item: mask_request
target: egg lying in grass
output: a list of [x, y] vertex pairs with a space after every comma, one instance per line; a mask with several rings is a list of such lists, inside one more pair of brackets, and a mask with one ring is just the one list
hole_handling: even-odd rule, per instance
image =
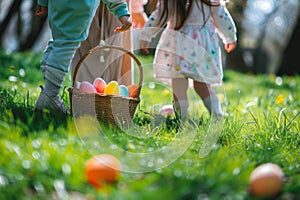
[[163, 115], [173, 115], [174, 113], [173, 105], [164, 105], [159, 111], [160, 114]]
[[95, 79], [93, 83], [93, 85], [98, 93], [103, 93], [106, 86], [106, 82], [101, 78], [99, 77]]
[[120, 95], [122, 96], [129, 97], [129, 93], [128, 88], [124, 85], [120, 85], [119, 87], [120, 91]]
[[115, 81], [110, 81], [106, 86], [104, 90], [104, 94], [111, 95], [119, 95], [120, 93], [120, 91], [118, 83]]
[[101, 188], [104, 184], [109, 183], [116, 182], [118, 177], [120, 173], [121, 167], [120, 161], [115, 157], [113, 155], [107, 154], [100, 154], [91, 158], [86, 162], [85, 167], [85, 175], [88, 182], [92, 185], [97, 188]]
[[265, 163], [255, 168], [251, 174], [250, 179], [250, 191], [254, 196], [261, 197], [273, 197], [277, 195], [280, 191], [283, 183], [284, 174], [282, 170], [278, 165], [271, 163]]
[[136, 85], [128, 85], [127, 87], [129, 92], [129, 96], [132, 98], [134, 98], [137, 92], [138, 86]]
[[95, 88], [92, 84], [87, 81], [84, 81], [80, 83], [79, 90], [80, 92], [91, 93], [97, 93], [97, 92]]

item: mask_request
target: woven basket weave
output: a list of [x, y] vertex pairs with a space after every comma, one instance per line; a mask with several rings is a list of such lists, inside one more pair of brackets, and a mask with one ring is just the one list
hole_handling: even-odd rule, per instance
[[[127, 50], [120, 47], [114, 46], [107, 46], [97, 46], [89, 51], [83, 56], [81, 58], [75, 68], [73, 77], [72, 79], [73, 83], [72, 88], [69, 88], [70, 101], [71, 105], [71, 110], [74, 117], [78, 117], [84, 115], [89, 115], [96, 116], [99, 120], [105, 124], [111, 124], [117, 126], [130, 126], [137, 107], [140, 102], [140, 92], [142, 87], [143, 73], [140, 61], [138, 59], [133, 53]], [[94, 93], [85, 93], [81, 92], [75, 87], [78, 70], [86, 58], [90, 55], [96, 52], [103, 50], [117, 50], [123, 52], [128, 55], [134, 60], [138, 67], [139, 78], [138, 83], [138, 88], [134, 97], [133, 98], [116, 95], [110, 95]]]

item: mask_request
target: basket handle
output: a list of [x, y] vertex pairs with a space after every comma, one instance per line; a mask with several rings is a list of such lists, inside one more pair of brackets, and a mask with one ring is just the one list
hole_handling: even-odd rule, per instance
[[81, 65], [84, 61], [89, 55], [101, 50], [106, 49], [113, 49], [121, 51], [128, 55], [134, 60], [138, 67], [139, 77], [138, 83], [138, 87], [137, 91], [135, 95], [135, 98], [138, 98], [140, 94], [140, 91], [142, 86], [143, 76], [143, 72], [142, 68], [141, 63], [137, 57], [131, 52], [121, 47], [117, 46], [114, 46], [100, 45], [91, 49], [84, 55], [81, 58], [78, 62], [74, 70], [74, 75], [72, 79], [72, 84], [74, 89], [76, 78], [77, 78], [77, 74]]

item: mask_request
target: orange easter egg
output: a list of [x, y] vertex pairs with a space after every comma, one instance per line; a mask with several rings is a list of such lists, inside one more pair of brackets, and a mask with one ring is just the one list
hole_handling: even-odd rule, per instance
[[101, 78], [99, 77], [95, 79], [93, 83], [94, 87], [95, 87], [98, 93], [103, 93], [106, 86], [106, 82]]
[[250, 191], [254, 196], [263, 197], [273, 197], [277, 195], [280, 191], [283, 183], [284, 174], [282, 170], [278, 165], [271, 163], [265, 163], [255, 168], [251, 174], [250, 179]]
[[109, 183], [116, 182], [118, 177], [120, 174], [121, 165], [119, 160], [115, 157], [111, 155], [107, 154], [100, 154], [98, 155], [93, 157], [88, 160], [85, 165], [85, 173], [87, 181], [92, 185], [97, 188], [101, 188], [104, 184]]
[[115, 81], [110, 81], [106, 86], [104, 90], [104, 94], [113, 95], [119, 95], [120, 92], [118, 83]]
[[129, 96], [133, 98], [134, 98], [137, 92], [138, 86], [136, 85], [128, 85], [127, 87], [129, 92]]
[[91, 93], [97, 93], [97, 92], [94, 86], [90, 83], [86, 81], [84, 81], [80, 83], [79, 90], [80, 92]]

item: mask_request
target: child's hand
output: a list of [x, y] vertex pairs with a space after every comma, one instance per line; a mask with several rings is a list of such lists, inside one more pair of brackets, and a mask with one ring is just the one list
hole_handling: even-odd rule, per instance
[[132, 23], [129, 16], [123, 16], [119, 18], [119, 19], [122, 24], [122, 26], [118, 27], [113, 31], [117, 32], [122, 32], [130, 29], [130, 28], [132, 24]]
[[140, 43], [140, 48], [143, 53], [148, 54], [149, 54], [149, 48], [148, 50], [150, 42], [141, 40]]
[[37, 9], [35, 13], [35, 16], [42, 17], [47, 15], [48, 13], [48, 7], [38, 5]]
[[229, 53], [235, 49], [236, 45], [236, 43], [227, 43], [229, 44], [225, 44], [225, 46], [224, 46], [227, 53]]

